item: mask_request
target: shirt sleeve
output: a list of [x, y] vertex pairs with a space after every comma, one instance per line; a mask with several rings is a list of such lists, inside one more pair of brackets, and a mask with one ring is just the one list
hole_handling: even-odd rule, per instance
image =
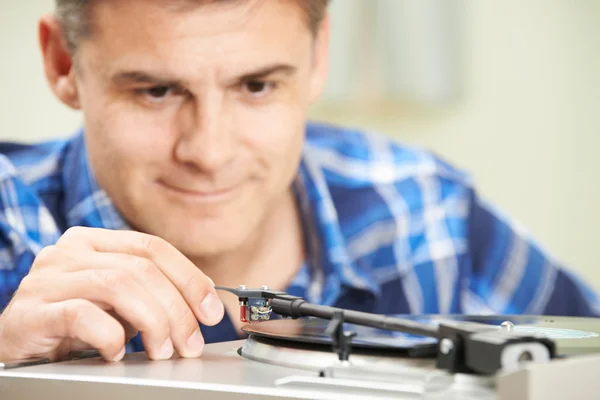
[[11, 242], [11, 232], [4, 223], [0, 223], [0, 311], [4, 309], [8, 304], [14, 293], [17, 289], [21, 281], [28, 273], [35, 258], [35, 253], [29, 249], [23, 249], [16, 246]]
[[0, 155], [0, 311], [6, 306], [22, 280], [28, 273], [36, 255], [42, 247], [40, 239], [42, 237], [49, 218], [48, 213], [32, 190], [23, 182], [17, 176], [14, 168], [7, 158]]
[[556, 260], [521, 227], [504, 216], [498, 210], [474, 196], [469, 217], [470, 252], [472, 268], [464, 308], [467, 313], [484, 310], [489, 312], [501, 314], [521, 314], [567, 316], [600, 316], [600, 306], [597, 295], [579, 276], [563, 266]]

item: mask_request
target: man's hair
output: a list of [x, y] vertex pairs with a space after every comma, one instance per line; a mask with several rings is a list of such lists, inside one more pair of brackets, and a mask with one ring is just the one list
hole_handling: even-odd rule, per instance
[[[94, 0], [55, 0], [56, 6], [56, 14], [64, 32], [69, 50], [74, 54], [80, 40], [88, 37], [91, 33], [91, 10]], [[321, 22], [325, 16], [327, 7], [330, 0], [288, 0], [294, 2], [302, 11], [306, 18], [306, 21], [311, 32], [315, 35]], [[195, 2], [200, 4], [205, 3], [232, 2], [237, 0], [178, 0], [184, 2], [193, 3]]]

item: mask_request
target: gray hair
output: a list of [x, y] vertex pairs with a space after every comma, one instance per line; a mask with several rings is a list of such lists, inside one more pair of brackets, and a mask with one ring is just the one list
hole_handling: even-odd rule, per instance
[[[55, 0], [56, 10], [56, 14], [63, 30], [68, 47], [72, 54], [76, 54], [77, 44], [83, 39], [88, 38], [91, 34], [91, 7], [95, 0]], [[302, 10], [306, 17], [308, 26], [313, 34], [316, 34], [317, 30], [325, 15], [328, 4], [331, 0], [293, 0]], [[211, 2], [232, 1], [230, 0], [184, 0], [188, 2], [207, 3]]]

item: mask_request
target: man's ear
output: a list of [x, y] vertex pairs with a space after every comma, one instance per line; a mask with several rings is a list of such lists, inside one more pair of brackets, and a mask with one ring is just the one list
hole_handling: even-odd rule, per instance
[[315, 39], [314, 56], [313, 69], [310, 86], [310, 95], [309, 99], [311, 103], [317, 100], [323, 91], [325, 87], [327, 79], [329, 64], [329, 52], [330, 30], [330, 17], [328, 12], [321, 23]]
[[57, 97], [66, 105], [74, 109], [80, 109], [80, 103], [77, 89], [75, 68], [72, 56], [68, 48], [63, 31], [57, 19], [54, 15], [45, 15], [40, 19], [38, 27], [38, 37], [43, 59], [45, 75], [52, 90]]

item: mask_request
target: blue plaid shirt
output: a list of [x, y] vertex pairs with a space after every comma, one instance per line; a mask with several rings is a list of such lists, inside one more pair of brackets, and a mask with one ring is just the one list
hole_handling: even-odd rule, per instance
[[[294, 185], [303, 218], [308, 258], [287, 291], [316, 303], [384, 314], [426, 313], [600, 315], [598, 298], [577, 276], [565, 269], [529, 237], [527, 233], [478, 197], [469, 176], [429, 153], [397, 144], [382, 136], [317, 124], [308, 124], [303, 156]], [[33, 145], [0, 143], [0, 307], [4, 307], [28, 271], [37, 253], [44, 247], [55, 243], [66, 229], [75, 226], [128, 229], [127, 224], [91, 174], [86, 155], [83, 132], [69, 139]], [[225, 317], [216, 327], [201, 327], [207, 342], [238, 339], [229, 319]], [[141, 342], [137, 336], [127, 350], [143, 350]]]

